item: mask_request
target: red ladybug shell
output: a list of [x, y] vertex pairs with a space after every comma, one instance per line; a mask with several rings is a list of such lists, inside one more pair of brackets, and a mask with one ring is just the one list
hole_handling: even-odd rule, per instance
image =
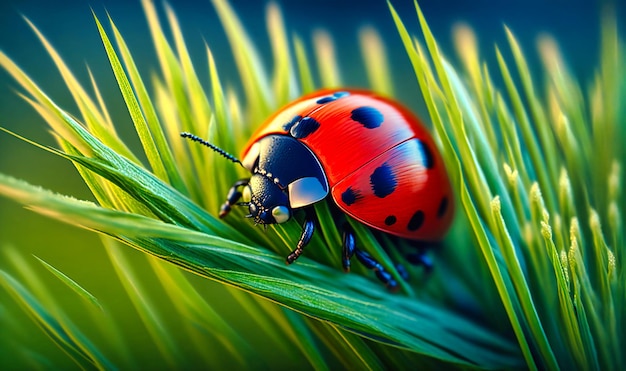
[[316, 155], [324, 170], [333, 200], [341, 210], [355, 219], [373, 228], [404, 238], [420, 240], [436, 240], [441, 239], [451, 223], [453, 211], [453, 195], [443, 161], [429, 133], [417, 118], [406, 109], [395, 102], [363, 91], [323, 90], [305, 96], [289, 104], [270, 117], [255, 133], [243, 151], [243, 159], [254, 143], [265, 136], [272, 134], [291, 135], [303, 143]]

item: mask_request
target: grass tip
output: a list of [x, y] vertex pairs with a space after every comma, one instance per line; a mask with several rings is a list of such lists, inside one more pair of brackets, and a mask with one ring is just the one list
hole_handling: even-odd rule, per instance
[[592, 230], [597, 232], [601, 230], [601, 225], [599, 216], [595, 209], [590, 209], [590, 216], [589, 220], [590, 226]]
[[614, 160], [612, 164], [608, 179], [608, 183], [609, 199], [616, 199], [619, 194], [620, 189], [620, 185], [621, 167], [619, 161]]
[[507, 163], [504, 163], [503, 166], [505, 174], [510, 185], [511, 186], [515, 186], [519, 178], [519, 173], [517, 170], [513, 170]]
[[561, 263], [562, 270], [567, 282], [569, 282], [569, 271], [568, 256], [566, 251], [565, 250], [561, 250], [559, 254], [559, 258]]
[[531, 186], [530, 191], [530, 197], [532, 202], [536, 204], [542, 205], [543, 201], [542, 199], [542, 195], [538, 182], [534, 182]]
[[544, 222], [549, 223], [550, 219], [550, 214], [546, 208], [545, 207], [542, 211], [542, 218]]
[[611, 250], [611, 249], [606, 248], [607, 254], [607, 259], [608, 271], [607, 273], [610, 280], [612, 280], [616, 278], [616, 259], [614, 254]]
[[496, 196], [492, 199], [491, 204], [491, 208], [493, 213], [496, 214], [500, 214], [501, 210], [501, 203], [500, 196]]
[[571, 220], [570, 229], [570, 239], [572, 242], [577, 241], [580, 236], [580, 229], [579, 222], [577, 217], [573, 217]]
[[620, 219], [621, 219], [620, 214], [619, 208], [616, 202], [615, 201], [611, 201], [608, 208], [608, 215], [609, 219], [613, 225], [617, 226], [621, 224]]
[[545, 240], [551, 240], [552, 238], [552, 229], [548, 222], [544, 221], [541, 221], [541, 232]]

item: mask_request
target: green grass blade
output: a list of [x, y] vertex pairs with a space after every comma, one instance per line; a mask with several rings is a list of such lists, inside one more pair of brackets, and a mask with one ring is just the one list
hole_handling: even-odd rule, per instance
[[[121, 66], [104, 30], [94, 15], [100, 32], [112, 65], [114, 66], [114, 72], [122, 90], [129, 111], [137, 112], [132, 117], [136, 117], [138, 121], [133, 120], [137, 128], [140, 139], [144, 136], [146, 137], [141, 144], [151, 152], [145, 151], [149, 161], [162, 170], [167, 176], [161, 179], [168, 181], [178, 190], [184, 194], [186, 193], [186, 187], [177, 168], [172, 152], [165, 138], [162, 127], [153, 104], [129, 50], [123, 38], [112, 19], [109, 20], [116, 41], [128, 73], [128, 81], [124, 82], [126, 75]], [[136, 100], [133, 99], [133, 91], [136, 96]], [[146, 120], [142, 120], [142, 112]], [[129, 90], [131, 84], [134, 90]]]
[[389, 78], [392, 74], [389, 68], [389, 62], [386, 57], [388, 54], [386, 50], [381, 36], [371, 27], [365, 27], [360, 30], [359, 35], [360, 46], [362, 55], [362, 60], [365, 61], [365, 66], [369, 82], [373, 90], [385, 96], [393, 96], [394, 90], [392, 80]]
[[[196, 327], [201, 329], [197, 331], [189, 330], [194, 346], [198, 347], [198, 353], [202, 354], [208, 364], [222, 359], [225, 351], [242, 367], [251, 367], [254, 363], [250, 361], [261, 356], [250, 347], [246, 342], [201, 295], [186, 277], [181, 270], [154, 258], [148, 260], [171, 301], [181, 315]], [[222, 346], [215, 349], [207, 349], [206, 336], [200, 336], [201, 333], [209, 334]]]
[[44, 306], [21, 284], [10, 275], [0, 269], [0, 286], [3, 286], [29, 315], [45, 334], [51, 338], [55, 344], [73, 360], [80, 368], [90, 368], [95, 367], [113, 369], [113, 365], [98, 351], [96, 347], [71, 324], [58, 309], [53, 312], [48, 311], [49, 306]]
[[[457, 316], [406, 297], [385, 293], [378, 283], [355, 276], [348, 277], [342, 273], [302, 259], [295, 267], [285, 266], [282, 257], [267, 253], [255, 248], [137, 215], [99, 208], [94, 205], [51, 194], [5, 176], [0, 176], [0, 193], [26, 204], [36, 211], [84, 228], [115, 236], [127, 244], [165, 259], [203, 276], [221, 281], [255, 293], [312, 317], [336, 323], [359, 335], [443, 359], [465, 364], [515, 365], [517, 361], [514, 349], [504, 340]], [[480, 351], [472, 337], [478, 337], [480, 344], [490, 343], [494, 352]], [[345, 287], [355, 294], [345, 296]]]
[[35, 256], [36, 259], [49, 271], [56, 277], [60, 280], [81, 297], [101, 311], [104, 310], [103, 309], [97, 298], [73, 280], [67, 276], [51, 265], [40, 258]]
[[317, 64], [321, 81], [321, 86], [327, 88], [338, 87], [342, 86], [341, 77], [335, 54], [334, 46], [330, 35], [326, 32], [318, 29], [313, 36], [313, 41]]
[[314, 84], [311, 70], [310, 61], [303, 43], [302, 39], [296, 35], [293, 38], [293, 43], [295, 52], [299, 75], [299, 79], [301, 87], [301, 92], [304, 94], [313, 92], [315, 88], [315, 84]]
[[274, 99], [268, 94], [270, 85], [266, 78], [267, 74], [263, 68], [257, 51], [246, 32], [241, 22], [238, 18], [230, 5], [224, 0], [211, 0], [216, 10], [228, 37], [241, 79], [244, 88], [246, 100], [249, 106], [249, 112], [253, 113], [256, 117], [268, 117], [272, 109], [276, 105]]

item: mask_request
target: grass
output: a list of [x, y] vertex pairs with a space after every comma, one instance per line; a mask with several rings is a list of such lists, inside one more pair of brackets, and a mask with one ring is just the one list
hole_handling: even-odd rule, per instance
[[[213, 1], [227, 34], [241, 78], [241, 96], [223, 87], [211, 49], [206, 45], [211, 84], [205, 87], [197, 77], [175, 14], [166, 4], [165, 19], [171, 34], [168, 38], [153, 3], [143, 1], [161, 72], [150, 76], [151, 92], [113, 20], [93, 17], [143, 151], [139, 157], [120, 138], [94, 78], [90, 95], [35, 26], [29, 23], [59, 70], [79, 109], [74, 116], [58, 106], [6, 55], [0, 52], [0, 64], [22, 87], [21, 95], [47, 122], [59, 146], [53, 149], [9, 133], [73, 163], [98, 202], [82, 201], [48, 191], [0, 173], [0, 193], [41, 214], [99, 233], [105, 250], [133, 307], [132, 328], [108, 314], [108, 306], [62, 272], [40, 259], [25, 259], [17, 249], [3, 249], [4, 255], [21, 277], [0, 270], [0, 284], [65, 356], [48, 358], [36, 349], [25, 349], [16, 341], [7, 345], [17, 350], [16, 364], [65, 367], [73, 361], [80, 368], [137, 368], [146, 366], [125, 338], [130, 328], [145, 333], [142, 346], [148, 346], [153, 364], [169, 368], [190, 367], [199, 363], [214, 367], [276, 367], [306, 363], [310, 368], [413, 368], [417, 363], [425, 367], [563, 369], [621, 369], [626, 364], [621, 351], [626, 329], [622, 193], [624, 153], [621, 143], [626, 115], [620, 103], [625, 95], [623, 48], [613, 19], [603, 22], [600, 64], [593, 81], [585, 88], [572, 76], [553, 39], [542, 38], [539, 49], [547, 78], [541, 83], [533, 76], [513, 32], [505, 28], [508, 45], [496, 47], [497, 66], [482, 62], [472, 30], [461, 26], [454, 32], [461, 65], [453, 66], [439, 48], [417, 3], [416, 7], [422, 38], [410, 35], [392, 5], [388, 6], [412, 65], [457, 196], [457, 219], [441, 251], [435, 252], [436, 270], [426, 278], [418, 268], [408, 267], [414, 279], [402, 283], [399, 293], [389, 293], [369, 272], [355, 265], [355, 273], [343, 275], [338, 250], [340, 235], [324, 202], [316, 206], [321, 228], [303, 257], [291, 267], [282, 262], [300, 235], [300, 223], [292, 222], [263, 231], [247, 222], [238, 211], [224, 221], [215, 216], [232, 181], [245, 175], [242, 170], [202, 147], [180, 140], [180, 131], [191, 131], [236, 154], [259, 122], [284, 103], [316, 88], [313, 71], [319, 71], [322, 86], [338, 86], [340, 77], [330, 35], [319, 33], [313, 38], [317, 63], [313, 63], [300, 37], [289, 38], [278, 7], [270, 6], [267, 13], [274, 71], [262, 69], [258, 53], [231, 7], [222, 0]], [[373, 29], [360, 33], [365, 66], [373, 90], [394, 96], [390, 70], [381, 39]], [[61, 301], [48, 293], [47, 282], [36, 265], [40, 264], [85, 303], [85, 318], [69, 318]], [[399, 279], [391, 261], [403, 259], [393, 248], [388, 252], [363, 225], [352, 223], [362, 245]], [[235, 323], [224, 320], [230, 311], [212, 298], [227, 296], [248, 321], [255, 323], [265, 346], [241, 336]], [[151, 273], [140, 274], [128, 258], [127, 245], [144, 252]], [[17, 334], [25, 324], [14, 324], [0, 305], [0, 320], [8, 333]], [[208, 294], [204, 288], [208, 283], [184, 271], [218, 282]], [[167, 310], [158, 295], [169, 298]]]

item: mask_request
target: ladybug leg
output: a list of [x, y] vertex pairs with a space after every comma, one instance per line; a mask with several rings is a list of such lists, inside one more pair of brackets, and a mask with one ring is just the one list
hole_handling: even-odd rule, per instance
[[427, 255], [428, 249], [433, 247], [435, 244], [427, 243], [420, 243], [417, 247], [417, 252], [411, 253], [406, 255], [407, 260], [412, 264], [419, 266], [423, 266], [426, 272], [431, 272], [434, 266], [434, 263], [431, 257]]
[[224, 218], [231, 210], [231, 207], [241, 198], [242, 194], [239, 190], [240, 187], [245, 186], [249, 183], [249, 179], [243, 179], [236, 181], [233, 185], [229, 190], [226, 201], [222, 205], [220, 209], [219, 216], [220, 218]]
[[384, 269], [384, 267], [369, 254], [355, 246], [355, 240], [354, 233], [348, 226], [344, 226], [343, 239], [343, 252], [342, 261], [345, 269], [349, 270], [350, 264], [350, 258], [354, 253], [361, 264], [362, 264], [367, 268], [374, 271], [379, 280], [390, 289], [393, 290], [398, 288], [398, 284], [391, 274]]
[[295, 249], [288, 255], [286, 259], [286, 263], [289, 264], [293, 263], [302, 253], [304, 248], [309, 242], [315, 230], [315, 225], [314, 216], [310, 209], [307, 209], [304, 224], [303, 222], [302, 233]]
[[342, 261], [343, 267], [345, 272], [349, 272], [351, 263], [350, 261], [356, 250], [355, 239], [354, 234], [349, 231], [344, 227], [342, 238]]

